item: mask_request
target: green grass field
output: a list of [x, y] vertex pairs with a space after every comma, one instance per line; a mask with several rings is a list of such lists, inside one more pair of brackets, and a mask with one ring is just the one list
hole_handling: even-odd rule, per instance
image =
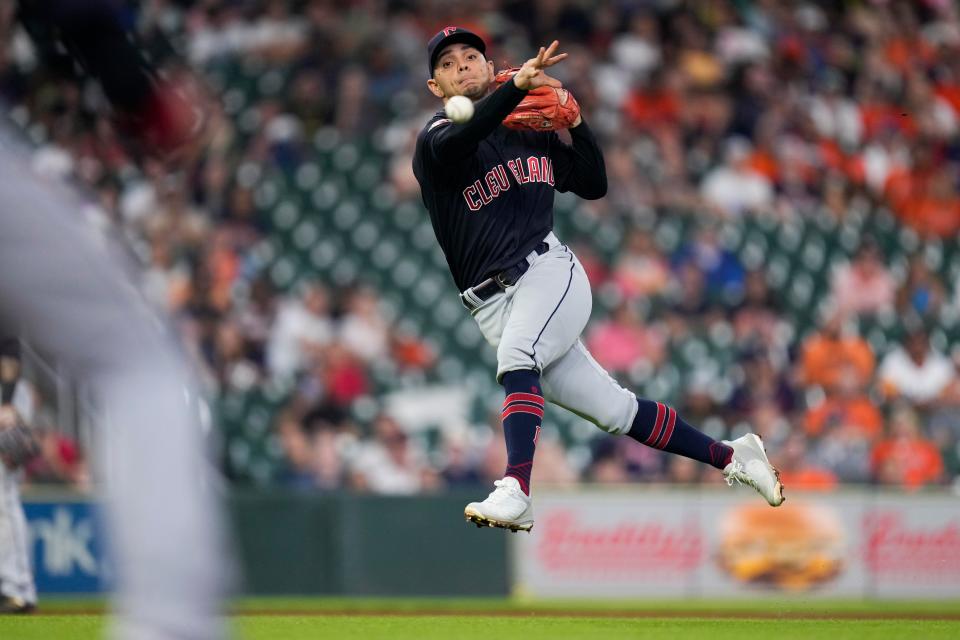
[[[781, 599], [750, 603], [739, 601], [628, 601], [606, 602], [566, 601], [530, 602], [496, 599], [447, 599], [256, 598], [238, 601], [231, 610], [231, 622], [238, 638], [252, 640], [286, 640], [338, 638], [436, 640], [475, 636], [532, 640], [554, 640], [578, 638], [639, 638], [657, 640], [741, 640], [746, 637], [807, 640], [821, 638], [832, 640], [917, 639], [960, 638], [960, 602], [901, 602], [823, 601], [796, 599]], [[40, 612], [32, 616], [0, 618], [0, 637], [4, 640], [84, 640], [102, 637], [108, 623], [101, 601], [78, 599], [46, 599]]]

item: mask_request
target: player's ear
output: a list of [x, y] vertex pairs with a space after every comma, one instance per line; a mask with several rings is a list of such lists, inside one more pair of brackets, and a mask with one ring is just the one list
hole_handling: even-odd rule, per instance
[[487, 61], [488, 73], [488, 79], [491, 83], [494, 79], [496, 74], [495, 69], [494, 63], [491, 59]]
[[436, 97], [443, 99], [445, 95], [443, 91], [438, 84], [435, 79], [431, 78], [427, 80], [427, 84], [428, 88]]

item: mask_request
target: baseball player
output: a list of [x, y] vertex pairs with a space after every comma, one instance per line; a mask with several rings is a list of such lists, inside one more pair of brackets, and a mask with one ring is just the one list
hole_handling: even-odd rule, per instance
[[[103, 417], [96, 450], [97, 469], [105, 478], [104, 504], [116, 592], [112, 600], [118, 616], [111, 634], [126, 640], [213, 640], [228, 635], [222, 612], [229, 572], [220, 507], [215, 495], [198, 417], [197, 388], [174, 334], [145, 302], [129, 276], [130, 270], [117, 247], [84, 219], [78, 198], [63, 186], [42, 181], [30, 171], [29, 152], [0, 124], [0, 330], [22, 327], [22, 338], [51, 356], [92, 390]], [[19, 14], [35, 37], [50, 37], [99, 82], [111, 103], [143, 145], [157, 152], [170, 151], [194, 135], [181, 100], [160, 90], [152, 68], [137, 51], [133, 35], [123, 28], [119, 5], [111, 0], [23, 0]]]
[[28, 530], [19, 492], [20, 468], [38, 453], [38, 446], [28, 426], [32, 421], [32, 404], [29, 391], [20, 383], [20, 345], [17, 339], [0, 337], [0, 614], [31, 613], [36, 608], [37, 595], [30, 563]]
[[[446, 104], [454, 96], [465, 96], [475, 103], [471, 119], [456, 124], [440, 110], [419, 133], [412, 165], [423, 199], [463, 303], [477, 322], [486, 340], [497, 349], [497, 380], [506, 391], [502, 414], [508, 461], [505, 474], [485, 500], [466, 505], [465, 517], [474, 524], [529, 531], [534, 523], [529, 482], [546, 400], [584, 417], [608, 433], [626, 435], [646, 445], [698, 460], [721, 470], [728, 481], [752, 485], [773, 507], [783, 503], [782, 485], [757, 436], [751, 433], [730, 442], [717, 442], [687, 424], [674, 409], [658, 402], [639, 398], [612, 379], [589, 354], [579, 337], [590, 316], [592, 301], [589, 282], [575, 254], [552, 233], [554, 191], [572, 192], [587, 200], [604, 197], [607, 187], [603, 157], [594, 135], [557, 80], [544, 72], [564, 59], [555, 40], [509, 77], [495, 76], [493, 63], [486, 59], [486, 44], [479, 36], [461, 27], [446, 27], [428, 42], [429, 90]], [[573, 144], [564, 144], [554, 130], [567, 126]], [[551, 109], [539, 109], [551, 92], [558, 97]]]

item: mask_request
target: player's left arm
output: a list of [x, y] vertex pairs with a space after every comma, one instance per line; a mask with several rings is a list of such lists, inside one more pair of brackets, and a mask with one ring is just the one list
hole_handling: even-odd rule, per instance
[[555, 184], [556, 190], [562, 192], [572, 192], [585, 199], [592, 200], [602, 198], [607, 192], [607, 179], [603, 154], [595, 136], [581, 116], [575, 124], [568, 129], [573, 143], [568, 145], [561, 141], [557, 133], [550, 133], [550, 153], [554, 168]]

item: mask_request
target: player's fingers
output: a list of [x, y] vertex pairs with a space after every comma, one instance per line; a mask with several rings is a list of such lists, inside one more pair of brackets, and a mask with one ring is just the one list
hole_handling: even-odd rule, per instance
[[548, 67], [553, 65], [559, 62], [568, 57], [569, 53], [563, 53], [552, 57], [548, 59], [544, 62], [544, 67]]
[[537, 55], [534, 59], [534, 67], [538, 67], [542, 66], [545, 55], [545, 51], [544, 47], [540, 47]]
[[545, 60], [551, 58], [559, 45], [558, 40], [554, 40], [547, 48], [545, 52], [543, 57]]

